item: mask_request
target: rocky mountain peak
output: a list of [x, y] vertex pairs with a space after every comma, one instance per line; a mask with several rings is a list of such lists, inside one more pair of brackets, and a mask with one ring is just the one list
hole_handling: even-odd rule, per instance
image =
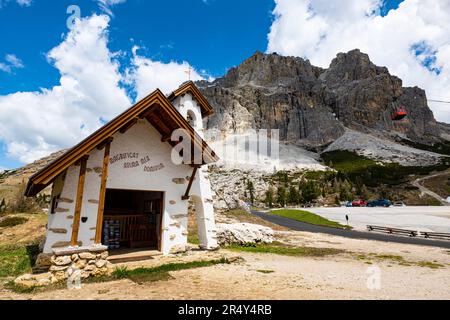
[[[363, 53], [360, 50], [356, 49], [346, 53], [339, 53], [336, 58], [333, 59], [329, 68], [321, 76], [321, 80], [322, 80], [332, 85], [339, 85], [351, 81], [375, 78], [378, 76], [390, 77], [388, 69], [384, 67], [379, 67], [372, 63], [368, 55]], [[401, 80], [397, 85], [401, 86]]]
[[242, 64], [237, 67], [230, 69], [226, 76], [218, 81], [224, 86], [238, 86], [253, 85], [260, 86], [289, 85], [294, 78], [301, 78], [306, 81], [316, 80], [319, 75], [323, 72], [323, 69], [312, 66], [310, 62], [301, 58], [295, 57], [287, 57], [281, 56], [275, 53], [267, 54], [258, 51], [249, 58], [245, 60]]
[[[425, 92], [419, 88], [403, 88], [401, 79], [391, 75], [387, 68], [376, 66], [365, 53], [357, 49], [344, 53], [339, 53], [326, 70], [312, 65], [309, 61], [298, 57], [285, 57], [275, 53], [269, 54], [257, 52], [237, 67], [233, 68], [222, 78], [218, 79], [212, 83], [200, 82], [199, 87], [212, 104], [216, 112], [208, 121], [207, 126], [231, 133], [237, 133], [250, 129], [279, 129], [281, 140], [314, 149], [322, 149], [342, 136], [346, 132], [345, 128], [394, 140], [408, 139], [414, 142], [432, 144], [441, 141], [442, 131], [428, 106]], [[407, 109], [408, 117], [401, 121], [392, 121], [391, 116], [400, 107]]]

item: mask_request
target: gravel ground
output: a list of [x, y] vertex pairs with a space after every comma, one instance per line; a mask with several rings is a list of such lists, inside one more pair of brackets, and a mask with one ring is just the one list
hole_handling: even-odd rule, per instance
[[[294, 245], [346, 249], [346, 253], [322, 257], [294, 257], [268, 254], [238, 253], [223, 250], [212, 253], [194, 253], [178, 257], [164, 257], [164, 262], [218, 257], [223, 254], [233, 256], [237, 254], [244, 258], [242, 262], [203, 268], [171, 272], [172, 279], [164, 281], [152, 282], [139, 285], [129, 280], [123, 280], [111, 282], [87, 284], [80, 290], [58, 290], [29, 294], [17, 294], [0, 288], [0, 299], [106, 299], [110, 300], [145, 299], [307, 299], [450, 299], [450, 251], [445, 249], [363, 240], [349, 239], [327, 235], [285, 231], [277, 233], [280, 240]], [[131, 267], [155, 265], [158, 261], [150, 261], [128, 264]], [[441, 265], [436, 269], [419, 265], [422, 261]]]

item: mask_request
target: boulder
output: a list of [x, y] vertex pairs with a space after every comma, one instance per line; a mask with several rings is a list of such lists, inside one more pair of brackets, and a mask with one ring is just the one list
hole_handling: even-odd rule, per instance
[[238, 223], [234, 224], [217, 224], [217, 240], [220, 245], [234, 244], [243, 245], [263, 243], [266, 244], [273, 242], [274, 232], [271, 228], [266, 227], [258, 225], [246, 223]]

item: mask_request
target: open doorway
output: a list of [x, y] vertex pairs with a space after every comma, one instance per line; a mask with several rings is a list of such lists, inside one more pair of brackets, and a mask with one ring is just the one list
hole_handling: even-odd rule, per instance
[[127, 249], [144, 248], [154, 250], [161, 250], [161, 232], [164, 192], [159, 192], [107, 189], [106, 194], [103, 227], [102, 243], [107, 246], [111, 250]]

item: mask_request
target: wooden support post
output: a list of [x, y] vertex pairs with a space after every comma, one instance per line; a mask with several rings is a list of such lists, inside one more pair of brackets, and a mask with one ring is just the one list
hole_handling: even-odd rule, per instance
[[188, 200], [190, 197], [190, 191], [197, 172], [199, 168], [199, 166], [194, 166], [193, 172], [190, 178], [190, 180], [185, 194], [182, 198], [182, 200]]
[[95, 240], [95, 244], [101, 244], [102, 238], [102, 232], [104, 212], [106, 189], [109, 168], [110, 154], [110, 148], [113, 138], [110, 138], [106, 140], [103, 159], [102, 175], [101, 178], [101, 183], [99, 197], [97, 220]]
[[80, 222], [83, 197], [85, 181], [86, 172], [88, 156], [84, 156], [80, 161], [80, 171], [79, 175], [77, 191], [75, 209], [73, 223], [72, 227], [71, 246], [78, 246], [78, 237]]

